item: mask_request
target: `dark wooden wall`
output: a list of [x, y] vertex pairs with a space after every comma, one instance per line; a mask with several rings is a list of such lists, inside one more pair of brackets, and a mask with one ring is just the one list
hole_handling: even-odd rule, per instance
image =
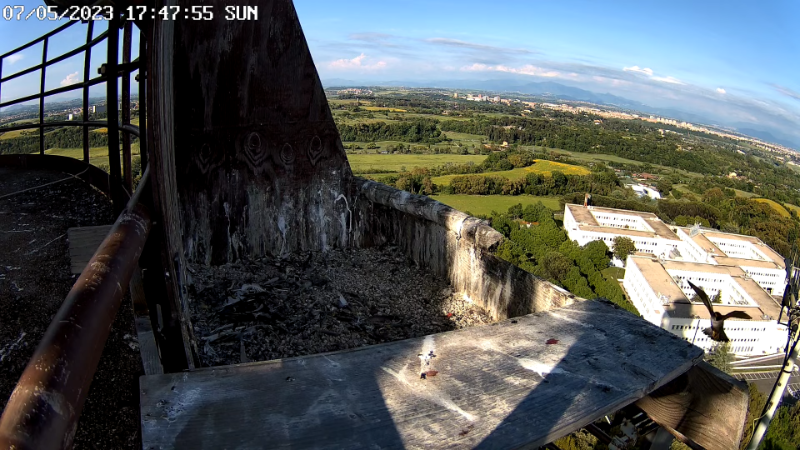
[[[211, 1], [216, 16], [213, 21], [178, 20], [175, 24], [175, 44], [173, 74], [176, 185], [181, 209], [184, 252], [189, 262], [219, 264], [247, 257], [285, 254], [302, 250], [317, 250], [346, 245], [347, 236], [340, 217], [347, 209], [351, 172], [310, 53], [291, 0], [235, 1], [238, 6], [252, 5], [258, 7], [258, 20], [224, 20], [224, 8], [229, 2]], [[177, 5], [189, 7], [194, 3], [180, 0]]]

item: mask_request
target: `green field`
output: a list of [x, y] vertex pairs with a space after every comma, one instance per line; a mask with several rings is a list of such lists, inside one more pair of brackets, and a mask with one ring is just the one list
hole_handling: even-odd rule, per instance
[[[486, 172], [476, 175], [491, 176], [501, 176], [512, 180], [521, 179], [532, 173], [548, 175], [555, 171], [560, 171], [566, 175], [586, 175], [591, 172], [583, 167], [545, 160], [537, 160], [532, 166], [505, 171], [495, 172]], [[445, 175], [447, 176], [436, 177], [431, 180], [438, 185], [449, 185], [453, 178], [461, 175]]]
[[616, 267], [609, 267], [601, 271], [605, 278], [609, 280], [615, 281], [624, 278], [625, 273], [625, 269]]
[[469, 162], [479, 164], [487, 157], [482, 155], [428, 154], [421, 155], [409, 154], [347, 154], [353, 172], [362, 174], [376, 172], [399, 172], [404, 168], [409, 171], [416, 167], [424, 167], [428, 168], [445, 164], [449, 162], [457, 164], [465, 164]]
[[[101, 165], [108, 165], [108, 147], [91, 147], [89, 150], [89, 163], [100, 168]], [[83, 159], [83, 148], [70, 148], [66, 149], [58, 148], [52, 148], [45, 151], [46, 154], [70, 157], [81, 160]], [[131, 152], [133, 156], [139, 155], [139, 144], [134, 142], [131, 146]]]
[[513, 196], [493, 195], [482, 196], [464, 195], [434, 195], [430, 197], [461, 211], [465, 212], [469, 212], [474, 215], [489, 215], [493, 211], [501, 213], [507, 212], [508, 208], [521, 203], [524, 207], [530, 204], [535, 204], [540, 201], [549, 208], [558, 212], [561, 208], [558, 198], [552, 197], [541, 197], [526, 195]]

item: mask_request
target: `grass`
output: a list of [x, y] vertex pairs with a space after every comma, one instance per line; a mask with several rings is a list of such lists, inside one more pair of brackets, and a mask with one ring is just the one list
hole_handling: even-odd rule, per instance
[[402, 112], [404, 113], [408, 111], [401, 109], [387, 107], [366, 106], [360, 108], [369, 111], [381, 111], [398, 112]]
[[613, 281], [619, 280], [624, 278], [625, 273], [625, 269], [617, 267], [609, 267], [600, 271], [606, 279]]
[[[98, 167], [102, 165], [108, 165], [108, 147], [91, 147], [89, 150], [89, 163]], [[83, 159], [83, 148], [52, 148], [45, 151], [46, 154], [69, 157], [81, 160]], [[139, 155], [139, 146], [137, 142], [131, 145], [131, 151], [132, 155]]]
[[772, 200], [763, 198], [756, 198], [752, 200], [754, 200], [761, 203], [765, 203], [769, 205], [783, 217], [791, 217], [791, 214], [780, 204]]
[[21, 137], [23, 132], [27, 132], [36, 131], [36, 136], [38, 136], [38, 130], [34, 129], [29, 129], [25, 130], [16, 130], [3, 133], [0, 130], [0, 140], [8, 139], [12, 139], [16, 138]]
[[[560, 171], [566, 175], [586, 175], [591, 172], [583, 167], [545, 160], [536, 160], [536, 163], [528, 167], [514, 169], [506, 171], [494, 172], [486, 172], [477, 175], [490, 176], [501, 176], [512, 180], [521, 179], [532, 173], [548, 175], [555, 171]], [[448, 185], [454, 177], [462, 175], [444, 175], [446, 176], [437, 177], [432, 180], [435, 184], [442, 185]]]
[[464, 164], [470, 162], [480, 164], [486, 157], [482, 155], [426, 154], [421, 155], [409, 154], [348, 154], [347, 156], [354, 173], [389, 172], [400, 172], [403, 167], [410, 171], [415, 167], [425, 167], [429, 168], [447, 163]]
[[483, 196], [463, 195], [433, 195], [432, 198], [461, 211], [468, 212], [474, 215], [489, 215], [493, 211], [501, 213], [507, 212], [508, 208], [521, 203], [524, 207], [530, 204], [535, 204], [540, 201], [547, 207], [556, 211], [561, 209], [559, 199], [554, 197], [544, 197], [525, 195], [514, 196], [492, 195]]

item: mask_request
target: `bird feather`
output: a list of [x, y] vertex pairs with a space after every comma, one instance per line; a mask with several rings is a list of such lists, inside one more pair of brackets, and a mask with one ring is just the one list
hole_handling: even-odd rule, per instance
[[751, 319], [751, 316], [744, 312], [739, 310], [735, 310], [728, 313], [722, 316], [721, 315], [721, 320], [725, 320], [729, 318], [746, 319]]
[[703, 289], [695, 285], [690, 281], [686, 280], [690, 286], [701, 299], [705, 305], [709, 312], [712, 318], [715, 317], [715, 314], [711, 303], [708, 296]]

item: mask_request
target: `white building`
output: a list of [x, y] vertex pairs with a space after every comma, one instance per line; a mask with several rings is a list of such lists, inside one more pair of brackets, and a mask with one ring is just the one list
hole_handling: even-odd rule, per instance
[[747, 236], [694, 227], [692, 228], [676, 228], [676, 233], [685, 244], [683, 248], [684, 253], [694, 261], [718, 265], [735, 266], [742, 269], [770, 294], [777, 296], [782, 296], [785, 290], [786, 278], [785, 263], [782, 257], [771, 248], [756, 237]]
[[616, 236], [624, 236], [632, 239], [636, 246], [637, 251], [654, 255], [664, 258], [678, 257], [677, 253], [682, 243], [681, 239], [665, 224], [655, 214], [608, 208], [567, 204], [565, 208], [564, 219], [564, 226], [570, 239], [582, 246], [596, 240], [603, 240], [612, 251]]
[[654, 255], [664, 260], [696, 262], [741, 268], [768, 293], [775, 296], [783, 296], [786, 281], [785, 262], [781, 256], [758, 238], [696, 227], [670, 227], [653, 214], [626, 210], [569, 204], [565, 206], [564, 226], [569, 238], [581, 245], [597, 240], [602, 240], [613, 250], [614, 237], [624, 236], [634, 240], [637, 252]]
[[711, 350], [717, 343], [702, 333], [702, 329], [710, 327], [710, 314], [701, 301], [691, 302], [695, 292], [688, 285], [687, 280], [702, 288], [712, 299], [719, 295], [719, 302], [713, 305], [715, 311], [724, 314], [733, 310], [741, 310], [751, 316], [752, 320], [729, 319], [725, 321], [725, 332], [730, 339], [731, 353], [743, 355], [754, 355], [778, 353], [782, 351], [787, 339], [787, 328], [777, 323], [781, 308], [778, 302], [741, 269], [737, 267], [691, 262], [659, 260], [651, 257], [629, 256], [623, 284], [630, 300], [645, 319], [706, 350]]
[[647, 196], [652, 199], [662, 199], [659, 191], [649, 186], [636, 183], [638, 184], [633, 184], [628, 186], [641, 197]]

